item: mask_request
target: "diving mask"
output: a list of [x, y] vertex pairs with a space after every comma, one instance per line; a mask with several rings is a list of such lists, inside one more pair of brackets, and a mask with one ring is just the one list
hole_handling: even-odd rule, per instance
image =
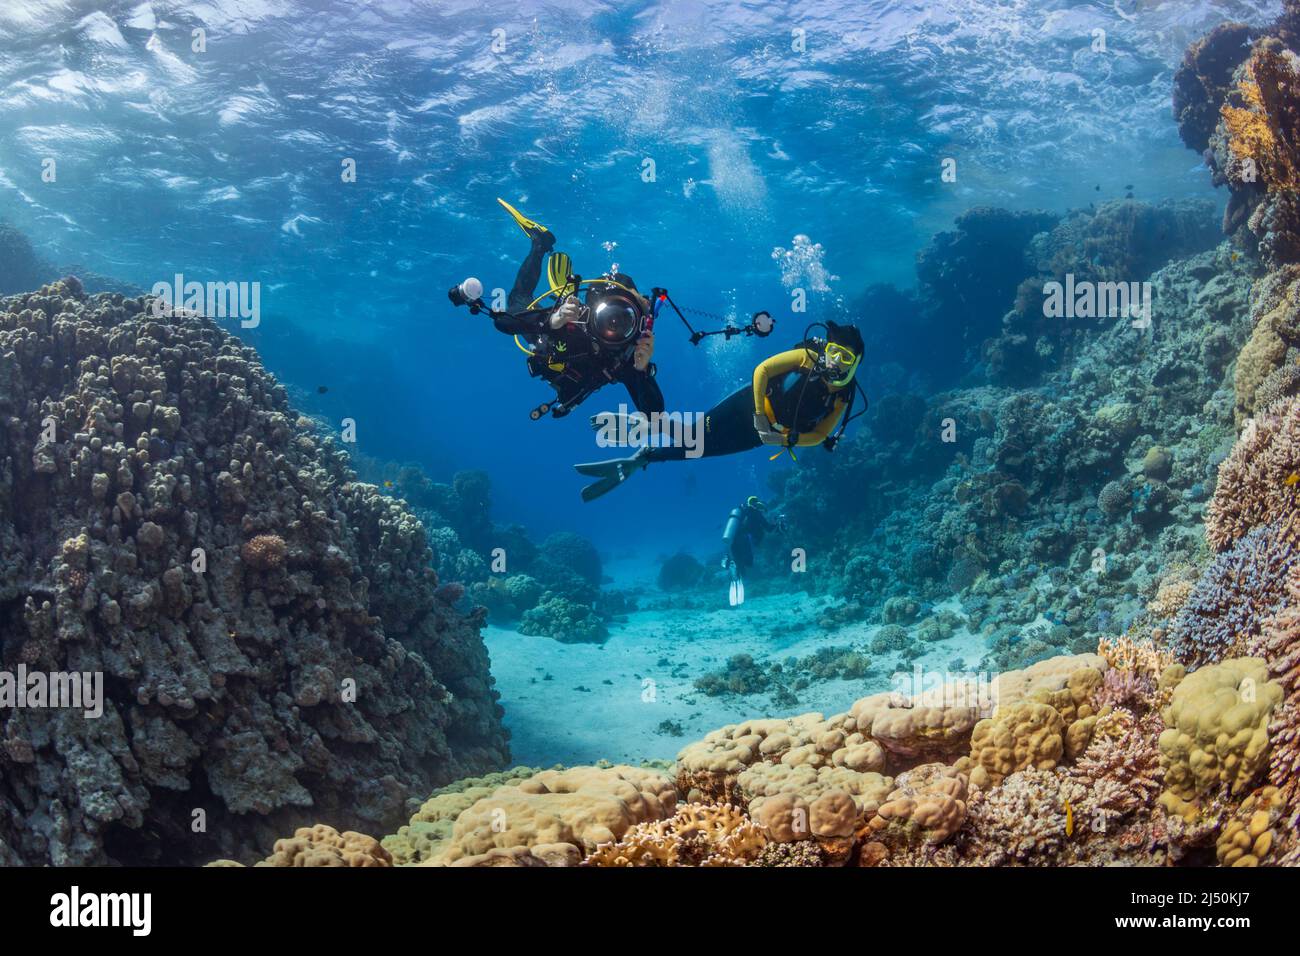
[[845, 385], [852, 380], [861, 358], [850, 349], [835, 342], [828, 342], [825, 347], [823, 353], [828, 374], [830, 384], [837, 387]]

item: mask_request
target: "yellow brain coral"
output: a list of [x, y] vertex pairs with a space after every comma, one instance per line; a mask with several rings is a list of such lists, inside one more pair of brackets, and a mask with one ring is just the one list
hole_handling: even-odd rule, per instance
[[857, 701], [849, 712], [857, 728], [896, 757], [921, 759], [955, 754], [964, 750], [970, 734], [980, 716], [978, 707], [961, 702], [951, 706], [929, 706], [924, 691], [919, 701], [904, 698], [892, 693], [877, 694]]
[[703, 739], [685, 747], [677, 756], [677, 784], [689, 799], [702, 796], [718, 800], [730, 800], [738, 775], [752, 764], [777, 760], [793, 748], [808, 744], [812, 730], [823, 723], [821, 715], [816, 713], [788, 719], [761, 719], [725, 726], [709, 733]]
[[491, 795], [477, 801], [458, 816], [444, 852], [429, 863], [455, 864], [461, 858], [485, 855], [491, 850], [568, 843], [586, 854], [601, 844], [616, 842], [635, 824], [664, 819], [674, 812], [678, 796], [671, 780], [660, 772], [627, 766], [607, 767], [582, 767], [543, 771], [517, 783], [499, 788]]
[[1269, 679], [1266, 661], [1258, 658], [1233, 658], [1194, 671], [1179, 683], [1163, 716], [1167, 728], [1158, 738], [1166, 788], [1159, 801], [1170, 813], [1187, 818], [1195, 817], [1201, 798], [1224, 792], [1234, 795], [1244, 790], [1264, 767], [1268, 753], [1268, 726], [1270, 714], [1282, 698], [1282, 687]]
[[491, 795], [502, 785], [534, 775], [538, 769], [519, 766], [510, 770], [475, 778], [469, 778], [435, 791], [412, 817], [407, 825], [401, 827], [396, 834], [385, 836], [380, 843], [392, 856], [395, 864], [402, 865], [422, 862], [438, 855], [451, 835], [456, 817], [476, 802]]
[[1023, 701], [1007, 706], [1000, 706], [994, 717], [979, 721], [972, 734], [970, 759], [972, 783], [981, 788], [1001, 782], [1005, 777], [1019, 770], [1029, 768], [1052, 770], [1063, 757], [1065, 748], [1066, 722], [1052, 706], [1034, 701]]
[[1276, 787], [1266, 787], [1252, 793], [1242, 804], [1232, 818], [1225, 825], [1216, 842], [1216, 855], [1221, 865], [1236, 867], [1256, 867], [1267, 861], [1281, 832], [1279, 825], [1284, 814], [1284, 803]]

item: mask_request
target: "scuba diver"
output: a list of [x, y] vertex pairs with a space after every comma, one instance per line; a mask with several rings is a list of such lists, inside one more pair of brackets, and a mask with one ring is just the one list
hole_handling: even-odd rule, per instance
[[[853, 325], [826, 321], [826, 339], [808, 337], [806, 329], [804, 341], [794, 349], [771, 356], [755, 368], [751, 384], [737, 390], [705, 413], [701, 457], [714, 457], [746, 451], [764, 445], [780, 446], [772, 459], [795, 448], [821, 444], [829, 451], [834, 449], [849, 421], [863, 413], [850, 414], [857, 393], [861, 390], [854, 377], [865, 347], [859, 330]], [[579, 473], [599, 479], [582, 489], [583, 501], [591, 501], [611, 491], [650, 463], [687, 459], [687, 448], [646, 445], [628, 458], [574, 465]]]
[[733, 607], [743, 604], [745, 597], [743, 573], [747, 573], [754, 564], [754, 550], [761, 542], [766, 533], [774, 528], [764, 515], [768, 507], [757, 496], [751, 495], [744, 503], [731, 511], [724, 529], [723, 538], [726, 548], [721, 566], [730, 572], [729, 604]]
[[[559, 419], [604, 385], [615, 381], [624, 384], [637, 410], [647, 414], [664, 411], [664, 398], [655, 380], [653, 316], [649, 301], [640, 293], [631, 277], [616, 271], [591, 281], [571, 274], [570, 256], [553, 250], [556, 239], [549, 229], [528, 218], [502, 199], [497, 200], [531, 241], [530, 251], [520, 266], [504, 313], [488, 309], [481, 300], [482, 286], [477, 279], [468, 279], [448, 293], [455, 305], [468, 305], [473, 314], [487, 309], [496, 329], [513, 337], [526, 356], [529, 374], [546, 380], [556, 390], [556, 398], [533, 409], [529, 415], [534, 421], [549, 413]], [[547, 253], [548, 290], [540, 296], [534, 297]], [[554, 303], [538, 308], [540, 302], [553, 296]], [[585, 303], [578, 295], [585, 285]]]

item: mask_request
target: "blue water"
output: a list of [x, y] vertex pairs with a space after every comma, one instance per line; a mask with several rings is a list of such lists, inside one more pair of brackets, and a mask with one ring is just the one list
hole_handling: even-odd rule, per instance
[[[768, 308], [779, 320], [775, 338], [691, 347], [671, 316], [661, 322], [656, 360], [670, 409], [702, 410], [744, 381], [757, 359], [797, 340], [811, 319], [852, 316], [865, 326], [892, 320], [854, 307], [869, 284], [915, 285], [914, 255], [958, 214], [976, 205], [1061, 211], [1133, 192], [1139, 199], [1214, 197], [1208, 175], [1179, 141], [1169, 108], [1170, 78], [1187, 44], [1224, 19], [1270, 20], [1278, 3], [1019, 0], [561, 3], [209, 0], [203, 3], [6, 1], [0, 9], [0, 215], [28, 233], [44, 255], [148, 287], [179, 272], [192, 279], [262, 283], [262, 326], [238, 333], [258, 348], [302, 408], [331, 422], [356, 418], [361, 452], [422, 465], [438, 478], [471, 466], [492, 474], [497, 518], [524, 521], [534, 532], [577, 528], [604, 546], [666, 551], [715, 538], [720, 518], [739, 496], [764, 489], [773, 466], [764, 453], [653, 470], [616, 495], [583, 507], [571, 462], [598, 457], [585, 417], [624, 398], [615, 387], [566, 420], [530, 422], [526, 410], [549, 396], [508, 338], [446, 302], [445, 289], [469, 274], [507, 288], [527, 244], [493, 199], [501, 195], [553, 229], [580, 273], [594, 275], [617, 263], [643, 287], [666, 285], [679, 303], [726, 316]], [[784, 274], [780, 255], [799, 235], [820, 247]], [[808, 313], [792, 314], [789, 287], [809, 289]], [[958, 182], [940, 182], [940, 162], [957, 159]], [[340, 181], [344, 157], [357, 161], [358, 182]], [[57, 160], [57, 181], [41, 181], [44, 158]], [[194, 28], [206, 30], [206, 52], [192, 50]], [[1096, 29], [1105, 30], [1107, 53], [1091, 51]], [[655, 181], [643, 181], [644, 159], [655, 161]]]

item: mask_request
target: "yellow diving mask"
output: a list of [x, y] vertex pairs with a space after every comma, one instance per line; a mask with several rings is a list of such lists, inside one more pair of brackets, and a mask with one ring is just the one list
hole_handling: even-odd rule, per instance
[[853, 378], [860, 359], [852, 350], [842, 345], [832, 342], [827, 342], [823, 352], [829, 374], [837, 377], [828, 379], [831, 385], [838, 387], [848, 384]]

